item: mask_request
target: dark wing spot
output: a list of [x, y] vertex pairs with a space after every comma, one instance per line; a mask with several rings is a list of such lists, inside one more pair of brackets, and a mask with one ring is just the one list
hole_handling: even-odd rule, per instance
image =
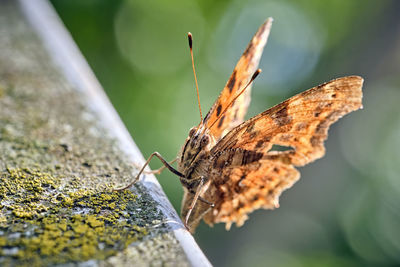
[[314, 113], [314, 117], [319, 117], [320, 113], [321, 114], [323, 110], [323, 104], [319, 104], [319, 106], [317, 106]]
[[240, 178], [238, 182], [239, 183], [243, 181], [246, 177], [246, 173], [243, 173]]
[[223, 115], [219, 121], [218, 126], [216, 127], [221, 128], [222, 124], [223, 126], [223, 120], [224, 122], [225, 115]]
[[328, 121], [321, 121], [317, 126], [315, 130], [315, 133], [320, 135], [323, 134], [324, 134], [328, 124]]
[[251, 133], [249, 137], [251, 139], [255, 138], [259, 133], [258, 131], [255, 131], [251, 132]]
[[245, 150], [243, 151], [242, 164], [242, 165], [246, 165], [259, 160], [263, 157], [263, 153], [253, 151]]
[[233, 93], [232, 92], [233, 88], [236, 82], [236, 70], [234, 70], [234, 71], [227, 85], [227, 86], [229, 90], [229, 92]]
[[239, 181], [235, 184], [234, 188], [233, 188], [236, 193], [239, 193], [243, 191], [244, 187], [245, 186], [241, 184], [241, 180], [242, 182], [246, 177], [246, 173], [243, 173], [240, 178]]
[[288, 116], [287, 109], [287, 104], [285, 103], [277, 113], [276, 111], [276, 116], [279, 117], [286, 117]]
[[337, 97], [336, 93], [335, 93], [331, 95], [332, 98], [336, 98]]
[[216, 115], [218, 117], [220, 115], [222, 108], [221, 104], [219, 104], [217, 108], [217, 112]]
[[249, 125], [247, 127], [245, 132], [248, 133], [250, 133], [254, 130], [255, 124], [254, 122]]
[[316, 108], [314, 113], [314, 117], [319, 117], [321, 113], [332, 106], [332, 102], [322, 102], [322, 104], [321, 102], [317, 108]]
[[256, 144], [255, 148], [257, 149], [263, 147], [264, 142], [265, 143], [263, 140], [259, 140]]
[[279, 161], [285, 164], [291, 164], [291, 156], [295, 154], [295, 150], [287, 150], [285, 151], [280, 152], [282, 153], [278, 153], [270, 155], [268, 154], [262, 158], [269, 160], [278, 161]]
[[280, 109], [271, 116], [274, 119], [275, 123], [279, 125], [279, 126], [283, 126], [287, 124], [291, 123], [292, 119], [291, 116], [288, 115], [287, 106], [288, 104], [285, 102], [283, 103], [276, 108]]
[[310, 140], [311, 145], [314, 147], [318, 146], [320, 142], [319, 138], [317, 136], [313, 136]]
[[225, 165], [228, 166], [232, 165], [232, 162], [234, 158], [237, 153], [237, 151], [235, 150], [230, 150], [227, 157]]
[[307, 127], [307, 123], [303, 122], [299, 122], [301, 123], [298, 123], [296, 127], [296, 131], [301, 131]]
[[322, 88], [328, 84], [330, 82], [326, 82], [322, 84], [321, 84], [316, 87], [316, 89], [318, 89]]
[[265, 136], [263, 140], [265, 142], [270, 142], [272, 138], [271, 136]]

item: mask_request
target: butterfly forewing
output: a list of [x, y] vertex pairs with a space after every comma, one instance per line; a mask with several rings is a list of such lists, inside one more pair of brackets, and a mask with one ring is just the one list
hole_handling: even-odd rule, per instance
[[[205, 117], [204, 123], [209, 130], [211, 135], [217, 140], [219, 140], [229, 131], [242, 122], [247, 111], [247, 108], [250, 102], [250, 92], [251, 90], [250, 85], [243, 94], [239, 97], [228, 108], [228, 106], [239, 92], [250, 80], [252, 76], [257, 69], [263, 50], [268, 38], [272, 22], [272, 18], [268, 18], [261, 26], [248, 45], [245, 51], [239, 60], [232, 74], [217, 100]], [[226, 109], [225, 113], [218, 119], [218, 118], [225, 109]]]
[[[289, 147], [294, 149], [294, 151], [286, 151], [287, 161], [297, 166], [301, 166], [311, 162], [323, 156], [324, 152], [323, 142], [327, 137], [328, 127], [344, 115], [361, 107], [362, 94], [361, 90], [363, 82], [363, 78], [356, 76], [350, 76], [334, 80], [313, 88], [297, 95], [277, 105], [254, 117], [245, 122], [231, 131], [219, 142], [212, 148], [212, 153], [234, 148], [238, 148], [265, 153], [265, 157], [274, 144]], [[278, 151], [271, 151], [270, 154], [273, 155]]]

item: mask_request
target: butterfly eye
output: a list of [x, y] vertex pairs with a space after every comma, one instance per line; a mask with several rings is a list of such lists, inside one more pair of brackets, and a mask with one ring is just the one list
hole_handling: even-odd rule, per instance
[[189, 133], [189, 137], [191, 137], [195, 134], [196, 130], [196, 128], [194, 127], [190, 129]]
[[201, 146], [203, 147], [207, 145], [208, 144], [210, 140], [209, 136], [205, 135], [204, 135], [201, 140]]

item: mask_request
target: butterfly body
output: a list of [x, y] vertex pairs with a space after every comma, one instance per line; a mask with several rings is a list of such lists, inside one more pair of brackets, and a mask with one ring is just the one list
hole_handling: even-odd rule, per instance
[[[174, 169], [156, 152], [151, 155], [132, 184], [138, 180], [140, 175], [153, 156], [157, 156], [169, 170], [179, 176], [184, 189], [181, 212], [186, 227], [193, 232], [202, 219], [209, 225], [222, 222], [226, 224], [226, 229], [230, 228], [232, 223], [241, 226], [248, 217], [249, 213], [259, 208], [272, 209], [279, 207], [279, 197], [283, 191], [289, 188], [301, 177], [296, 167], [303, 166], [320, 158], [325, 154], [324, 142], [327, 138], [329, 126], [343, 116], [362, 107], [362, 91], [363, 79], [358, 76], [349, 76], [335, 79], [300, 93], [245, 121], [244, 117], [250, 102], [250, 85], [258, 73], [258, 65], [271, 28], [272, 18], [265, 21], [251, 40], [238, 62], [224, 88], [216, 101], [199, 125], [191, 129], [178, 157], [178, 170]], [[191, 33], [188, 40], [191, 47]]]

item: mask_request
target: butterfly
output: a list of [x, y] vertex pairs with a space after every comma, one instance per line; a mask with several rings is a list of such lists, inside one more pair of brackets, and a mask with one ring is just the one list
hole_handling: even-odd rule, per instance
[[[193, 232], [202, 219], [208, 224], [225, 223], [228, 231], [234, 222], [238, 226], [243, 225], [249, 213], [259, 208], [272, 209], [279, 207], [279, 197], [283, 191], [291, 187], [299, 178], [300, 174], [296, 167], [303, 166], [325, 155], [324, 142], [327, 138], [328, 129], [330, 125], [349, 112], [362, 108], [362, 91], [363, 79], [358, 76], [348, 76], [332, 80], [303, 92], [245, 121], [244, 119], [250, 100], [251, 84], [259, 73], [258, 65], [272, 25], [272, 18], [268, 18], [260, 27], [244, 51], [219, 97], [204, 118], [200, 112], [201, 122], [191, 129], [177, 158], [177, 169], [169, 163], [157, 152], [153, 152], [133, 182], [121, 190], [129, 187], [137, 181], [150, 161], [155, 156], [161, 160], [165, 167], [178, 176], [184, 189], [181, 212], [186, 228]], [[189, 43], [198, 97], [199, 97], [192, 50], [192, 37], [189, 32]]]

